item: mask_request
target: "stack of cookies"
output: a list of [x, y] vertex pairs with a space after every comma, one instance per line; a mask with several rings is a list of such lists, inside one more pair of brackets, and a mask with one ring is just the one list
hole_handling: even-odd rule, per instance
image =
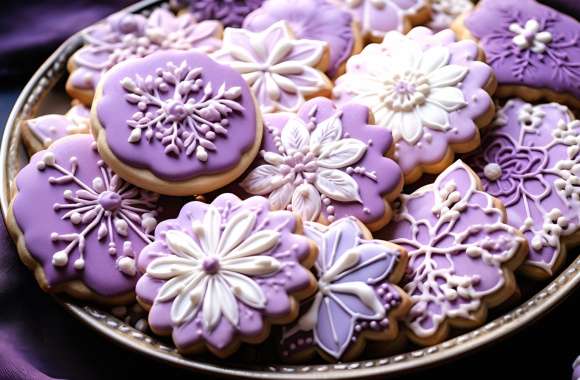
[[317, 355], [327, 361], [348, 361], [364, 354], [367, 340], [386, 350], [404, 349], [403, 342], [429, 346], [485, 322], [488, 310], [518, 295], [518, 278], [549, 279], [559, 270], [569, 247], [580, 241], [580, 124], [573, 116], [580, 106], [580, 22], [533, 0], [481, 0], [476, 7], [467, 0], [262, 0], [240, 1], [195, 0], [174, 2], [147, 15], [119, 13], [84, 31], [85, 45], [70, 58], [67, 88], [74, 105], [66, 115], [44, 115], [22, 124], [22, 138], [32, 158], [16, 177], [8, 223], [23, 262], [32, 269], [42, 289], [118, 308], [138, 302], [146, 317], [139, 327], [170, 338], [183, 355], [208, 350], [221, 358], [236, 353], [241, 343], [275, 345], [282, 361], [305, 362]]

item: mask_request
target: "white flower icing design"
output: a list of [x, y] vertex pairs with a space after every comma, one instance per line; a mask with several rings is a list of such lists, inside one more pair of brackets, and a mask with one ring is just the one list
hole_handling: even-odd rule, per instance
[[264, 309], [266, 302], [266, 297], [261, 288], [251, 277], [268, 275], [280, 270], [282, 264], [274, 257], [263, 255], [279, 243], [280, 233], [274, 230], [262, 230], [252, 233], [257, 220], [254, 212], [242, 211], [234, 215], [223, 227], [221, 214], [215, 206], [209, 205], [202, 222], [194, 220], [191, 225], [191, 231], [169, 230], [165, 232], [165, 238], [168, 248], [174, 255], [160, 257], [154, 260], [147, 266], [146, 273], [153, 278], [166, 281], [159, 291], [156, 300], [161, 302], [172, 300], [171, 317], [173, 323], [182, 324], [201, 312], [204, 326], [211, 331], [216, 326], [222, 315], [234, 326], [238, 325], [240, 314], [237, 300], [255, 309]]
[[529, 19], [523, 27], [517, 23], [513, 23], [509, 25], [509, 30], [517, 35], [513, 37], [512, 42], [522, 50], [529, 49], [535, 53], [542, 53], [546, 51], [548, 45], [552, 40], [552, 33], [545, 31], [540, 31], [540, 25], [538, 21], [534, 19]]
[[467, 67], [449, 63], [451, 54], [449, 48], [442, 46], [431, 47], [423, 51], [417, 42], [402, 35], [400, 49], [389, 47], [389, 53], [378, 56], [370, 50], [362, 51], [361, 57], [368, 55], [368, 59], [381, 59], [380, 64], [369, 65], [367, 71], [348, 73], [339, 79], [339, 83], [345, 86], [345, 90], [356, 101], [360, 100], [371, 108], [378, 124], [391, 130], [395, 141], [402, 139], [413, 145], [421, 139], [425, 128], [441, 131], [446, 131], [450, 128], [449, 113], [458, 110], [467, 104], [463, 93], [459, 87], [461, 82], [468, 72]]
[[152, 234], [157, 224], [157, 208], [158, 194], [144, 191], [124, 181], [101, 161], [97, 163], [102, 175], [95, 177], [89, 185], [75, 175], [79, 167], [79, 163], [75, 156], [70, 158], [70, 169], [65, 168], [56, 162], [55, 154], [48, 150], [37, 164], [37, 170], [42, 171], [51, 168], [60, 172], [62, 176], [49, 178], [49, 183], [61, 185], [70, 184], [79, 188], [75, 190], [67, 189], [63, 192], [65, 203], [55, 203], [53, 207], [55, 212], [65, 211], [60, 219], [69, 220], [71, 224], [84, 227], [80, 233], [63, 233], [53, 232], [50, 239], [54, 242], [67, 242], [68, 246], [52, 255], [52, 264], [56, 267], [67, 266], [70, 255], [77, 249], [80, 255], [73, 263], [76, 270], [84, 270], [85, 262], [84, 256], [87, 236], [96, 231], [98, 241], [108, 240], [108, 253], [113, 256], [119, 254], [117, 261], [117, 266], [120, 271], [133, 277], [136, 273], [134, 257], [136, 256], [130, 240], [125, 240], [120, 253], [115, 242], [115, 234], [122, 239], [127, 239], [129, 229], [146, 243], [150, 243], [152, 239]]
[[236, 70], [240, 72], [253, 91], [263, 112], [267, 113], [281, 110], [293, 112], [298, 110], [308, 96], [319, 93], [324, 90], [330, 90], [331, 83], [323, 72], [324, 68], [318, 69], [325, 52], [328, 43], [322, 41], [299, 39], [295, 39], [291, 34], [285, 21], [280, 21], [261, 32], [251, 32], [244, 29], [227, 28], [224, 34], [223, 48], [212, 56], [218, 61], [226, 63]]
[[[135, 144], [140, 142], [143, 135], [150, 144], [155, 138], [165, 146], [165, 153], [177, 155], [184, 153], [188, 156], [194, 155], [198, 160], [204, 162], [208, 160], [208, 151], [216, 151], [216, 146], [212, 141], [219, 136], [228, 136], [228, 116], [234, 112], [244, 112], [244, 108], [239, 102], [242, 88], [235, 86], [227, 89], [224, 82], [215, 92], [210, 82], [205, 82], [202, 77], [203, 73], [202, 67], [192, 68], [184, 61], [178, 66], [169, 61], [166, 68], [157, 68], [155, 77], [150, 74], [144, 78], [137, 76], [134, 80], [126, 76], [120, 83], [128, 94], [125, 97], [126, 101], [137, 106], [138, 110], [127, 123], [131, 131], [127, 142]], [[161, 96], [169, 92], [170, 96]]]
[[[334, 116], [327, 119], [318, 124], [305, 122], [297, 117], [290, 118], [283, 128], [277, 142], [278, 153], [262, 151], [261, 155], [267, 164], [256, 167], [241, 183], [242, 188], [249, 193], [259, 195], [269, 194], [270, 203], [274, 209], [286, 209], [290, 204], [292, 210], [299, 213], [306, 220], [317, 220], [321, 210], [322, 196], [340, 202], [361, 202], [358, 183], [350, 176], [357, 168], [348, 167], [361, 160], [367, 149], [367, 145], [358, 139], [343, 137], [341, 113], [337, 112]], [[360, 172], [370, 178], [376, 180], [376, 172]]]

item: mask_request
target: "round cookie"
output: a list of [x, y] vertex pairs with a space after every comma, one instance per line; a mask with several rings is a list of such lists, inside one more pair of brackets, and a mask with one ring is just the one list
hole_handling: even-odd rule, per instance
[[421, 24], [428, 21], [430, 13], [429, 0], [328, 0], [332, 3], [350, 12], [361, 27], [363, 35], [367, 41], [376, 42], [381, 41], [386, 33], [392, 31], [398, 31], [404, 33], [410, 30], [412, 26]]
[[394, 339], [398, 333], [398, 320], [405, 315], [410, 304], [408, 297], [396, 284], [402, 279], [407, 263], [406, 251], [391, 243], [373, 239], [369, 231], [355, 218], [345, 218], [326, 226], [311, 222], [305, 222], [305, 236], [316, 242], [319, 252], [315, 267], [318, 280], [318, 290], [314, 297], [302, 303], [303, 312], [296, 322], [284, 328], [280, 348], [283, 360], [292, 361], [307, 361], [317, 352], [328, 361], [345, 361], [355, 359], [363, 350], [367, 339], [387, 342]]
[[473, 0], [431, 0], [431, 20], [426, 24], [430, 29], [437, 32], [449, 28], [455, 20], [464, 13], [470, 11], [474, 6]]
[[536, 101], [546, 99], [580, 108], [580, 22], [549, 7], [531, 0], [481, 0], [474, 10], [456, 22], [454, 28], [461, 37], [475, 39], [484, 51], [488, 62], [495, 71], [499, 86], [496, 96], [503, 97], [519, 97], [528, 101]]
[[507, 223], [520, 230], [528, 240], [529, 253], [522, 269], [531, 276], [543, 278], [551, 276], [565, 259], [567, 245], [576, 244], [580, 241], [578, 233], [580, 229], [580, 191], [576, 184], [580, 181], [576, 173], [580, 167], [580, 121], [575, 120], [567, 107], [555, 103], [532, 105], [520, 99], [511, 99], [500, 109], [492, 126], [483, 133], [481, 148], [465, 159], [467, 164], [479, 175], [484, 191], [500, 200], [506, 207]]
[[304, 104], [305, 100], [313, 97], [330, 95], [332, 84], [324, 73], [328, 67], [328, 43], [316, 40], [296, 39], [285, 21], [278, 21], [266, 29], [260, 32], [253, 32], [243, 29], [227, 28], [224, 33], [223, 48], [211, 56], [219, 62], [230, 65], [234, 69], [240, 72], [252, 90], [263, 113], [282, 111], [295, 112]]
[[402, 190], [403, 180], [400, 169], [394, 161], [384, 156], [393, 143], [390, 132], [374, 125], [369, 109], [364, 106], [353, 104], [337, 107], [331, 100], [324, 98], [314, 98], [300, 108], [298, 114], [282, 113], [265, 115], [265, 133], [259, 159], [240, 185], [249, 194], [268, 196], [272, 207], [276, 209], [289, 209], [302, 216], [303, 220], [318, 221], [325, 224], [346, 216], [355, 216], [372, 230], [377, 230], [389, 222], [392, 212], [390, 204]]
[[90, 110], [81, 104], [73, 103], [72, 107], [65, 115], [53, 114], [45, 115], [24, 121], [21, 125], [22, 140], [29, 155], [32, 155], [39, 151], [47, 148], [55, 141], [67, 135], [83, 133], [89, 133], [90, 119]]
[[407, 250], [409, 257], [408, 269], [403, 281], [404, 289], [410, 297], [413, 304], [406, 319], [407, 335], [416, 343], [422, 345], [432, 345], [445, 340], [450, 327], [469, 328], [482, 324], [486, 318], [488, 308], [499, 305], [515, 293], [517, 288], [513, 272], [525, 259], [527, 251], [526, 239], [517, 229], [505, 223], [506, 215], [501, 202], [484, 192], [477, 176], [462, 161], [457, 161], [438, 176], [433, 184], [421, 188], [409, 195], [402, 195], [392, 223], [376, 236], [382, 239], [389, 240]]
[[456, 42], [454, 34], [450, 29], [435, 34], [426, 28], [418, 26], [406, 35], [395, 32], [388, 33], [382, 43], [368, 45], [360, 54], [348, 60], [346, 73], [337, 79], [334, 96], [340, 104], [352, 101], [366, 105], [374, 113], [376, 124], [384, 127], [393, 132], [394, 144], [390, 154], [398, 163], [403, 171], [406, 183], [411, 183], [419, 179], [424, 172], [432, 174], [440, 173], [453, 162], [454, 153], [463, 153], [471, 151], [479, 146], [479, 127], [485, 126], [492, 120], [495, 110], [490, 94], [494, 92], [496, 84], [492, 69], [481, 61], [477, 45], [471, 41]]
[[118, 65], [108, 72], [98, 88], [93, 111], [91, 127], [103, 159], [122, 177], [146, 189], [169, 195], [185, 195], [200, 194], [217, 189], [233, 181], [244, 172], [256, 156], [262, 137], [262, 121], [255, 101], [248, 86], [240, 74], [228, 67], [217, 63], [204, 54], [193, 51], [166, 51], [143, 58], [131, 60]]
[[145, 191], [126, 182], [113, 172], [99, 157], [93, 138], [86, 133], [61, 138], [53, 143], [49, 148], [34, 155], [26, 166], [16, 176], [16, 193], [10, 205], [7, 221], [7, 226], [17, 245], [18, 252], [23, 262], [33, 271], [40, 286], [46, 291], [67, 293], [75, 297], [107, 303], [126, 303], [132, 300], [137, 277], [135, 259], [140, 250], [152, 241], [152, 233], [157, 223], [159, 195]]
[[68, 61], [68, 67], [70, 74], [66, 84], [67, 92], [74, 98], [78, 99], [86, 105], [90, 105], [93, 99], [95, 90], [103, 74], [117, 64], [130, 58], [146, 56], [158, 51], [171, 49], [186, 50], [194, 49], [205, 52], [211, 52], [216, 50], [221, 46], [222, 26], [218, 21], [206, 21], [197, 23], [194, 17], [188, 12], [177, 17], [165, 8], [156, 8], [149, 17], [122, 12], [112, 15], [103, 22], [85, 29], [82, 33], [85, 45], [74, 54]]
[[264, 0], [171, 0], [171, 5], [173, 9], [182, 10], [187, 10], [191, 12], [197, 20], [218, 20], [226, 27], [234, 27], [238, 28], [242, 26], [244, 18], [250, 13], [261, 6]]
[[329, 47], [329, 64], [326, 73], [331, 79], [343, 73], [346, 61], [350, 56], [359, 52], [362, 47], [362, 39], [357, 24], [350, 13], [324, 0], [268, 0], [259, 8], [247, 16], [243, 24], [243, 28], [252, 31], [261, 31], [278, 21], [286, 20], [295, 36], [300, 39], [322, 40], [327, 42]]
[[316, 248], [311, 241], [303, 236], [300, 219], [288, 211], [270, 211], [267, 199], [258, 196], [242, 201], [232, 194], [222, 194], [210, 204], [191, 202], [183, 207], [177, 219], [167, 220], [159, 224], [155, 231], [155, 241], [143, 249], [138, 259], [138, 269], [144, 273], [136, 287], [138, 301], [149, 310], [149, 324], [154, 333], [171, 336], [178, 350], [183, 353], [199, 352], [206, 348], [219, 357], [225, 357], [235, 352], [240, 342], [261, 343], [269, 334], [271, 324], [287, 323], [296, 318], [298, 311], [298, 301], [310, 295], [315, 289], [315, 279], [308, 269], [316, 258]]

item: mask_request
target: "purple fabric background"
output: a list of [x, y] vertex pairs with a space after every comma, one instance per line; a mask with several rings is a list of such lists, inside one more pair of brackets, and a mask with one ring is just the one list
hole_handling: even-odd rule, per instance
[[[201, 379], [205, 376], [174, 368], [118, 346], [82, 324], [62, 309], [54, 300], [39, 289], [32, 275], [20, 262], [0, 217], [0, 380], [95, 379], [138, 379], [142, 378]], [[55, 48], [72, 33], [132, 2], [127, 0], [2, 0], [0, 6], [0, 131], [4, 128], [4, 123], [20, 89], [32, 73]], [[448, 365], [402, 378], [409, 380], [429, 378], [464, 379], [475, 372], [483, 378], [498, 378], [562, 379], [571, 378], [571, 364], [580, 351], [580, 331], [577, 327], [580, 301], [580, 292], [576, 292], [552, 313], [514, 336], [478, 353]], [[576, 16], [580, 16], [580, 0], [544, 0], [548, 4], [558, 6]]]

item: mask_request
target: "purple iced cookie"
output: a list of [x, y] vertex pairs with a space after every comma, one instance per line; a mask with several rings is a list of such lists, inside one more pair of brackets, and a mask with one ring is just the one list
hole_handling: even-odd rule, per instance
[[350, 13], [337, 7], [324, 0], [268, 0], [259, 8], [245, 18], [243, 28], [253, 31], [261, 31], [278, 21], [286, 20], [295, 36], [301, 39], [321, 40], [328, 42], [330, 53], [330, 62], [326, 72], [331, 78], [339, 74], [347, 59], [358, 50], [361, 42], [354, 30], [353, 18]]
[[149, 309], [149, 324], [154, 332], [164, 335], [171, 334], [176, 347], [183, 352], [198, 352], [206, 347], [216, 355], [223, 357], [233, 353], [241, 342], [258, 343], [266, 338], [269, 332], [269, 323], [287, 323], [297, 316], [296, 292], [306, 298], [314, 289], [314, 276], [301, 264], [312, 265], [316, 251], [309, 239], [295, 233], [301, 229], [299, 219], [288, 211], [270, 211], [268, 201], [261, 197], [253, 197], [244, 201], [231, 194], [222, 194], [210, 204], [191, 202], [183, 207], [177, 219], [167, 220], [159, 224], [155, 231], [155, 241], [143, 249], [138, 259], [138, 269], [144, 273], [136, 287], [138, 299]]
[[363, 34], [367, 40], [380, 41], [387, 32], [392, 31], [407, 32], [412, 26], [428, 19], [429, 4], [429, 0], [328, 0], [335, 4], [350, 12], [361, 26]]
[[578, 179], [577, 171], [580, 166], [580, 121], [575, 121], [567, 107], [553, 103], [534, 106], [519, 99], [512, 99], [499, 112], [493, 125], [482, 135], [482, 147], [467, 158], [467, 162], [476, 172], [480, 178], [486, 192], [502, 201], [506, 208], [507, 216], [507, 223], [520, 230], [527, 238], [530, 251], [524, 267], [531, 275], [544, 277], [552, 275], [564, 259], [566, 241], [580, 230], [580, 191], [577, 186]]
[[427, 24], [428, 27], [434, 31], [440, 31], [449, 28], [455, 20], [458, 17], [464, 13], [469, 11], [473, 8], [474, 4], [472, 0], [431, 0], [431, 19]]
[[264, 115], [265, 130], [260, 157], [254, 168], [241, 183], [241, 187], [250, 194], [268, 196], [273, 209], [288, 209], [300, 214], [304, 220], [319, 221], [325, 224], [346, 216], [355, 216], [372, 230], [377, 230], [389, 222], [392, 211], [388, 202], [396, 198], [400, 192], [402, 183], [401, 171], [394, 161], [384, 156], [393, 143], [390, 131], [370, 124], [369, 108], [356, 104], [346, 105], [340, 108], [327, 98], [314, 98], [300, 108], [298, 114], [282, 113]]
[[83, 31], [85, 46], [75, 53], [69, 61], [69, 67], [71, 74], [67, 82], [67, 90], [71, 95], [86, 104], [90, 104], [97, 85], [101, 78], [102, 74], [117, 64], [133, 57], [143, 57], [160, 50], [168, 50], [172, 49], [185, 50], [195, 49], [204, 52], [211, 52], [217, 50], [221, 45], [222, 25], [216, 21], [206, 21], [197, 23], [194, 17], [188, 12], [177, 17], [165, 8], [157, 8], [149, 17], [121, 12], [111, 16], [104, 22], [91, 27]]
[[252, 32], [244, 29], [228, 28], [224, 31], [223, 48], [211, 56], [217, 61], [229, 65], [241, 74], [251, 88], [263, 113], [283, 111], [295, 112], [304, 104], [305, 100], [316, 96], [329, 95], [333, 85], [323, 72], [327, 69], [327, 57], [328, 43], [324, 41], [295, 38], [287, 22], [282, 20], [277, 22], [260, 32]]
[[471, 41], [456, 42], [454, 33], [448, 29], [435, 34], [425, 27], [417, 27], [406, 35], [396, 32], [388, 33], [381, 44], [370, 44], [359, 54], [348, 60], [346, 73], [337, 79], [334, 96], [340, 104], [352, 101], [366, 105], [373, 111], [376, 123], [393, 132], [394, 148], [391, 153], [402, 169], [407, 183], [414, 182], [425, 172], [437, 174], [453, 162], [453, 153], [471, 151], [479, 145], [479, 126], [487, 125], [493, 117], [494, 107], [490, 95], [495, 89], [495, 81], [492, 68], [478, 60], [479, 54], [477, 45]]
[[461, 327], [474, 326], [484, 322], [487, 308], [498, 305], [512, 295], [517, 287], [512, 271], [524, 260], [527, 249], [526, 240], [517, 229], [505, 223], [505, 212], [499, 201], [483, 191], [476, 175], [462, 161], [457, 161], [438, 176], [434, 183], [421, 188], [410, 195], [402, 195], [393, 220], [378, 236], [403, 247], [409, 253], [409, 264], [403, 284], [413, 303], [406, 321], [409, 335], [413, 341], [423, 345], [435, 344], [445, 339], [450, 326]]
[[395, 338], [397, 331], [397, 318], [405, 313], [407, 304], [406, 296], [395, 284], [402, 278], [406, 265], [406, 254], [403, 249], [391, 243], [373, 239], [370, 233], [356, 218], [344, 218], [328, 226], [310, 222], [304, 223], [305, 236], [314, 241], [318, 247], [319, 252], [315, 267], [318, 280], [318, 291], [313, 298], [302, 304], [303, 313], [296, 322], [284, 329], [281, 345], [282, 358], [286, 360], [305, 360], [317, 351], [321, 356], [331, 361], [352, 360], [363, 350], [366, 338], [385, 341]]
[[262, 127], [255, 102], [245, 81], [237, 71], [217, 63], [204, 54], [193, 51], [167, 51], [122, 63], [110, 70], [100, 85], [96, 96], [95, 119], [92, 127], [103, 159], [123, 177], [145, 188], [169, 195], [188, 195], [209, 192], [225, 185], [236, 179], [251, 163], [258, 151], [262, 134]]
[[47, 148], [55, 141], [65, 136], [82, 133], [89, 133], [90, 121], [90, 110], [83, 105], [75, 103], [65, 115], [55, 114], [44, 115], [33, 119], [26, 120], [22, 125], [22, 138], [27, 150], [30, 155]]
[[171, 0], [171, 4], [172, 8], [179, 10], [187, 9], [192, 12], [195, 17], [199, 20], [218, 20], [226, 27], [241, 27], [245, 17], [251, 12], [261, 6], [264, 0]]
[[137, 278], [135, 259], [140, 250], [152, 241], [152, 234], [157, 222], [159, 196], [131, 185], [120, 178], [99, 158], [93, 138], [89, 134], [64, 137], [57, 141], [46, 150], [36, 153], [16, 177], [17, 192], [11, 206], [7, 224], [16, 241], [19, 253], [25, 264], [34, 270], [36, 277], [42, 288], [48, 291], [63, 291], [78, 297], [113, 303], [127, 302], [131, 300]]
[[[485, 53], [487, 61], [493, 68], [500, 86], [498, 94], [502, 96], [518, 95], [532, 101], [537, 100], [539, 93], [524, 89], [528, 88], [547, 90], [552, 93], [540, 91], [543, 95], [554, 100], [564, 101], [575, 106], [580, 106], [580, 22], [549, 7], [531, 0], [481, 0], [477, 6], [465, 19], [463, 25], [471, 35], [478, 40]], [[513, 86], [526, 87], [518, 89]]]

